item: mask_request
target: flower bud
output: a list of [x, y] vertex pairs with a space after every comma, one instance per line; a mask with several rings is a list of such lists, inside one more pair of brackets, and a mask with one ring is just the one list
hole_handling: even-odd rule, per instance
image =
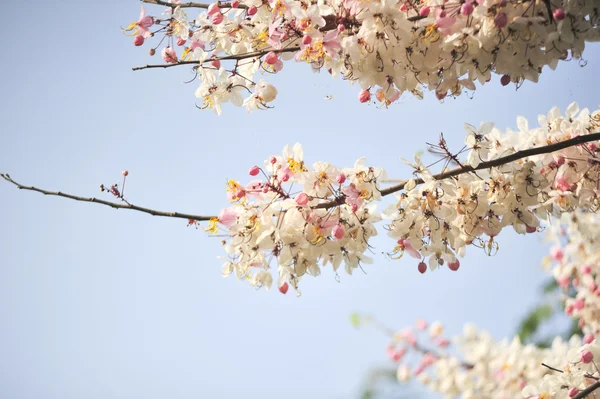
[[428, 6], [423, 6], [419, 11], [419, 16], [422, 17], [427, 17], [430, 13], [430, 7]]
[[305, 35], [302, 40], [302, 44], [305, 45], [309, 45], [312, 41], [312, 40], [311, 36], [307, 35]]
[[581, 353], [581, 361], [586, 364], [592, 362], [594, 357], [592, 352], [588, 350], [586, 350]]
[[122, 173], [122, 174], [124, 177], [128, 176], [128, 170], [124, 170]]
[[422, 262], [421, 261], [418, 265], [418, 271], [422, 274], [426, 273], [427, 267], [426, 263]]
[[536, 227], [527, 225], [526, 228], [526, 232], [532, 234], [530, 233], [534, 233], [537, 232], [537, 228]]
[[346, 180], [346, 178], [345, 174], [341, 173], [336, 177], [336, 182], [340, 184], [343, 184]]
[[499, 29], [505, 28], [508, 22], [508, 18], [506, 14], [507, 13], [502, 12], [502, 13], [497, 14], [495, 18], [494, 17], [494, 22], [495, 26]]
[[309, 200], [309, 196], [305, 193], [300, 193], [296, 198], [296, 203], [301, 206], [304, 206], [308, 204]]
[[338, 32], [340, 33], [344, 32], [346, 28], [344, 24], [338, 24], [337, 29]]
[[505, 74], [505, 75], [502, 76], [500, 81], [503, 87], [507, 85], [511, 82], [511, 78], [510, 76]]
[[595, 339], [593, 335], [590, 333], [586, 333], [584, 336], [583, 340], [585, 344], [589, 344]]
[[271, 164], [275, 164], [277, 161], [276, 157], [275, 156], [271, 156], [269, 160], [269, 161]]
[[574, 398], [575, 397], [578, 395], [579, 391], [576, 387], [573, 387], [569, 389], [568, 394], [570, 398]]
[[215, 60], [211, 61], [211, 64], [214, 68], [219, 69], [220, 69], [221, 65], [220, 60]]
[[461, 7], [461, 14], [467, 16], [468, 16], [472, 14], [474, 10], [474, 5], [473, 7], [472, 3], [463, 3]]
[[371, 95], [369, 90], [364, 90], [360, 92], [358, 98], [361, 103], [365, 103], [369, 101], [370, 101]]
[[255, 176], [259, 174], [260, 170], [258, 166], [252, 166], [254, 167], [250, 168], [249, 173], [250, 176]]
[[577, 310], [581, 310], [583, 309], [585, 305], [585, 301], [582, 299], [576, 299], [574, 303], [574, 308]]
[[154, 56], [156, 52], [155, 49], [151, 48], [149, 51], [149, 55], [152, 56]]
[[134, 39], [134, 46], [142, 46], [144, 42], [145, 39], [144, 38], [142, 35], [137, 35]]
[[234, 8], [238, 8], [239, 6], [239, 1], [237, 0], [235, 0], [231, 2], [231, 7]]
[[457, 271], [459, 269], [460, 265], [460, 263], [458, 259], [457, 259], [453, 262], [449, 262], [448, 265], [449, 269], [453, 271]]
[[213, 14], [211, 18], [211, 22], [215, 25], [220, 25], [218, 24], [222, 23], [224, 18], [222, 13], [218, 12], [218, 13]]
[[287, 282], [283, 282], [285, 283], [279, 287], [279, 291], [283, 294], [286, 294], [289, 288], [289, 286]]
[[559, 21], [563, 20], [565, 17], [565, 13], [563, 9], [562, 8], [558, 8], [554, 10], [553, 15], [554, 20]]
[[272, 51], [270, 51], [265, 57], [265, 62], [268, 64], [272, 65], [278, 62], [278, 57], [276, 53]]
[[345, 233], [344, 229], [342, 225], [338, 224], [332, 229], [332, 235], [338, 240], [343, 238]]
[[257, 7], [253, 5], [253, 6], [250, 7], [247, 12], [249, 16], [252, 16], [256, 14], [257, 12]]
[[186, 40], [181, 37], [178, 37], [176, 44], [179, 46], [183, 46], [186, 42]]
[[207, 10], [207, 15], [210, 16], [211, 16], [217, 13], [220, 13], [220, 8], [217, 3], [214, 3], [210, 4]]

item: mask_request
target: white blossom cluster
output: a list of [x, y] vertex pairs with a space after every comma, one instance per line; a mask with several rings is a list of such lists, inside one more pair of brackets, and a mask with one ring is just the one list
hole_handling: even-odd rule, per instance
[[[195, 95], [202, 100], [203, 108], [211, 108], [220, 114], [222, 103], [231, 102], [236, 106], [245, 105], [248, 110], [266, 107], [278, 94], [272, 86], [265, 96], [254, 77], [258, 72], [277, 73], [283, 68], [283, 61], [292, 59], [310, 64], [314, 70], [326, 69], [330, 74], [358, 83], [363, 90], [359, 95], [360, 102], [370, 102], [372, 93], [377, 101], [386, 106], [397, 100], [402, 93], [408, 91], [421, 99], [424, 89], [435, 92], [438, 98], [460, 95], [463, 89], [476, 90], [475, 82], [482, 84], [490, 81], [492, 74], [501, 75], [503, 86], [513, 82], [520, 86], [524, 80], [537, 81], [544, 66], [554, 69], [559, 60], [580, 59], [586, 43], [599, 40], [599, 0], [317, 0], [235, 0], [225, 3], [212, 3], [192, 21], [178, 0], [172, 0], [163, 15], [154, 17], [146, 15], [143, 9], [139, 20], [129, 25], [126, 30], [134, 36], [134, 45], [141, 46], [151, 36], [161, 36], [162, 57], [167, 64], [193, 63], [202, 83]], [[258, 87], [245, 101], [241, 96], [244, 91], [251, 91]], [[221, 66], [224, 60], [231, 66]]]
[[600, 375], [594, 359], [600, 359], [600, 345], [594, 341], [583, 346], [580, 337], [573, 336], [567, 343], [557, 336], [549, 348], [540, 348], [533, 345], [524, 345], [517, 339], [496, 341], [489, 333], [469, 324], [465, 326], [462, 334], [450, 340], [443, 337], [443, 325], [436, 321], [429, 326], [421, 319], [414, 328], [405, 329], [395, 334], [388, 348], [388, 355], [398, 364], [397, 377], [401, 383], [414, 378], [431, 390], [443, 394], [446, 398], [483, 399], [511, 399], [521, 397], [532, 399], [573, 398], [586, 389], [593, 389]]
[[[397, 196], [397, 203], [389, 207], [383, 215], [392, 220], [388, 228], [390, 236], [398, 241], [397, 252], [408, 250], [414, 257], [427, 257], [429, 269], [434, 271], [438, 266], [446, 264], [454, 271], [460, 266], [456, 256], [464, 256], [468, 244], [483, 247], [489, 254], [499, 249], [495, 238], [503, 228], [511, 227], [519, 234], [536, 233], [542, 219], [579, 209], [584, 210], [598, 210], [599, 204], [600, 155], [597, 140], [583, 145], [572, 146], [550, 153], [536, 155], [473, 173], [464, 173], [452, 178], [437, 180], [416, 155], [414, 164], [415, 174], [425, 182], [417, 186], [414, 180], [407, 183], [403, 192]], [[508, 131], [503, 134], [490, 123], [482, 124], [479, 129], [467, 124], [466, 146], [470, 149], [466, 162], [460, 165], [476, 167], [482, 162], [487, 162], [514, 154], [515, 152], [561, 142], [578, 136], [600, 132], [600, 110], [592, 114], [586, 109], [580, 110], [574, 102], [567, 108], [566, 115], [562, 116], [557, 108], [552, 109], [548, 115], [539, 117], [540, 128], [530, 128], [524, 118], [518, 117], [519, 131]], [[419, 271], [425, 272], [426, 266], [419, 263]]]
[[[576, 104], [571, 104], [563, 117], [555, 107], [547, 116], [540, 116], [540, 127], [530, 129], [524, 119], [517, 120], [520, 130], [501, 133], [490, 124], [483, 124], [479, 130], [467, 124], [467, 146], [471, 148], [467, 160], [451, 178], [434, 178], [432, 173], [416, 155], [415, 174], [422, 179], [422, 184], [413, 179], [405, 183], [396, 203], [389, 206], [383, 216], [389, 219], [388, 233], [396, 242], [390, 257], [399, 258], [406, 252], [419, 260], [418, 268], [423, 274], [427, 269], [426, 259], [431, 271], [445, 264], [453, 271], [460, 266], [457, 256], [464, 256], [467, 245], [482, 247], [489, 253], [497, 249], [496, 237], [502, 229], [509, 226], [521, 234], [536, 232], [541, 220], [575, 210], [594, 210], [598, 209], [598, 185], [600, 162], [597, 141], [567, 147], [553, 152], [530, 156], [489, 168], [467, 173], [460, 169], [508, 156], [524, 149], [546, 146], [599, 131], [599, 111], [592, 114], [586, 109], [580, 111]], [[327, 162], [316, 162], [310, 167], [305, 163], [302, 146], [285, 147], [282, 155], [268, 158], [262, 168], [254, 165], [248, 173], [256, 179], [244, 186], [233, 180], [228, 181], [228, 198], [233, 204], [210, 222], [208, 231], [216, 233], [220, 226], [228, 231], [224, 246], [228, 256], [223, 267], [223, 275], [234, 274], [258, 287], [271, 287], [273, 279], [270, 268], [278, 268], [278, 288], [286, 293], [290, 283], [297, 290], [299, 280], [304, 274], [319, 276], [322, 267], [331, 264], [335, 272], [343, 262], [349, 274], [363, 263], [373, 261], [365, 253], [369, 248], [369, 238], [378, 234], [374, 224], [382, 219], [375, 211], [374, 201], [379, 201], [385, 193], [378, 183], [387, 176], [385, 170], [365, 166], [363, 157], [351, 168], [339, 169]]]

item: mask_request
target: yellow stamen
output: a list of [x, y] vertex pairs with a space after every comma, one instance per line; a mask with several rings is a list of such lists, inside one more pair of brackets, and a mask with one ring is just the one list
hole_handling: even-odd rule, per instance
[[203, 228], [202, 227], [203, 231], [208, 232], [212, 234], [216, 234], [218, 231], [218, 227], [217, 222], [218, 224], [218, 218], [214, 217], [209, 220], [209, 224], [207, 229]]

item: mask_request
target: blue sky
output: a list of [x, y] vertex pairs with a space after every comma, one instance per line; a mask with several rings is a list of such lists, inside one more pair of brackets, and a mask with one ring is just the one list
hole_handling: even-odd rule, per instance
[[[500, 236], [500, 252], [494, 258], [472, 248], [456, 274], [447, 270], [419, 275], [414, 260], [389, 261], [379, 254], [392, 245], [385, 237], [375, 239], [376, 263], [338, 283], [329, 269], [318, 278], [304, 278], [302, 297], [262, 291], [220, 275], [220, 241], [187, 226], [186, 222], [22, 192], [0, 181], [0, 397], [11, 398], [280, 398], [354, 398], [369, 368], [390, 364], [385, 355], [386, 337], [374, 330], [353, 330], [347, 316], [355, 311], [372, 314], [397, 329], [420, 318], [445, 320], [450, 334], [458, 333], [466, 321], [476, 322], [499, 338], [513, 334], [520, 318], [538, 301], [539, 287], [545, 276], [538, 265], [546, 250], [540, 236], [519, 237], [510, 233]], [[358, 87], [311, 72], [308, 66], [287, 63], [280, 75], [270, 78], [280, 90], [274, 109], [249, 115], [244, 110], [226, 106], [222, 117], [194, 108], [196, 83], [182, 84], [192, 76], [187, 68], [131, 72], [131, 67], [149, 63], [148, 47], [135, 48], [119, 27], [137, 19], [140, 4], [135, 0], [99, 2], [13, 2], [3, 8], [0, 27], [4, 41], [2, 71], [0, 169], [21, 183], [88, 196], [101, 196], [99, 185], [120, 182], [122, 169], [130, 170], [125, 196], [133, 203], [151, 208], [192, 213], [215, 213], [225, 206], [225, 179], [247, 179], [247, 168], [280, 151], [286, 143], [302, 142], [308, 161], [325, 160], [344, 168], [363, 155], [371, 165], [385, 167], [392, 177], [403, 178], [409, 170], [398, 159], [410, 156], [443, 133], [456, 148], [463, 142], [463, 122], [495, 121], [500, 128], [516, 127], [516, 115], [524, 115], [535, 125], [537, 115], [577, 100], [581, 107], [597, 108], [599, 46], [591, 46], [585, 51], [586, 68], [573, 61], [543, 74], [539, 84], [526, 83], [518, 92], [495, 81], [477, 91], [473, 99], [464, 97], [441, 104], [430, 93], [423, 102], [406, 95], [388, 111], [357, 103]]]

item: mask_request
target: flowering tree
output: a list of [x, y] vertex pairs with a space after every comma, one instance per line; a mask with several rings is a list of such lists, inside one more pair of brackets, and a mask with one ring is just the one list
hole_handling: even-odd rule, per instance
[[[574, 102], [563, 113], [555, 107], [533, 127], [523, 118], [517, 118], [518, 131], [501, 131], [489, 122], [478, 127], [466, 124], [465, 146], [453, 152], [443, 137], [431, 148], [442, 160], [427, 166], [418, 155], [404, 162], [413, 168], [413, 175], [391, 186], [385, 171], [358, 159], [352, 167], [338, 167], [326, 162], [305, 163], [302, 146], [297, 143], [249, 168], [249, 182], [229, 180], [225, 189], [230, 205], [212, 216], [160, 211], [132, 204], [124, 195], [128, 171], [123, 172], [123, 184], [101, 185], [101, 191], [116, 198], [117, 202], [25, 186], [4, 173], [0, 177], [21, 189], [160, 216], [184, 219], [211, 234], [222, 233], [224, 253], [221, 272], [260, 288], [276, 287], [284, 295], [292, 288], [299, 296], [303, 276], [319, 276], [324, 267], [337, 272], [342, 265], [348, 274], [370, 262], [370, 241], [381, 225], [391, 240], [386, 252], [392, 260], [409, 255], [420, 274], [446, 268], [456, 272], [468, 248], [479, 248], [491, 255], [499, 250], [500, 231], [511, 227], [517, 234], [535, 234], [546, 222], [556, 242], [548, 268], [566, 293], [566, 313], [577, 319], [585, 335], [565, 342], [557, 339], [550, 348], [543, 349], [513, 341], [495, 342], [486, 333], [469, 326], [455, 342], [463, 357], [446, 351], [450, 344], [438, 322], [429, 326], [431, 342], [424, 344], [415, 332], [428, 329], [426, 321], [399, 333], [383, 328], [392, 338], [388, 354], [399, 363], [398, 378], [403, 381], [415, 375], [431, 389], [453, 397], [477, 398], [552, 397], [583, 398], [600, 387], [600, 371], [596, 366], [600, 348], [595, 339], [600, 333], [598, 273], [598, 231], [595, 213], [600, 207], [600, 110], [580, 109]], [[164, 62], [133, 69], [143, 69], [190, 65], [201, 82], [196, 92], [202, 107], [220, 113], [223, 102], [244, 105], [248, 111], [270, 108], [278, 90], [265, 80], [254, 81], [257, 74], [279, 73], [287, 59], [305, 62], [360, 85], [359, 102], [374, 101], [388, 107], [406, 90], [421, 98], [425, 89], [441, 100], [490, 81], [492, 74], [500, 75], [501, 83], [521, 85], [525, 80], [537, 81], [544, 65], [554, 69], [559, 60], [580, 59], [586, 42], [599, 39], [599, 0], [531, 1], [482, 0], [474, 1], [264, 1], [254, 0], [207, 4], [142, 0], [165, 8], [155, 16], [147, 15], [143, 7], [139, 20], [124, 28], [138, 47], [153, 38], [160, 39], [149, 55], [159, 51]], [[396, 199], [377, 213], [376, 204], [393, 195]], [[420, 356], [415, 364], [403, 361], [408, 351]], [[185, 10], [204, 9], [191, 23]], [[357, 317], [356, 324], [370, 322]]]

